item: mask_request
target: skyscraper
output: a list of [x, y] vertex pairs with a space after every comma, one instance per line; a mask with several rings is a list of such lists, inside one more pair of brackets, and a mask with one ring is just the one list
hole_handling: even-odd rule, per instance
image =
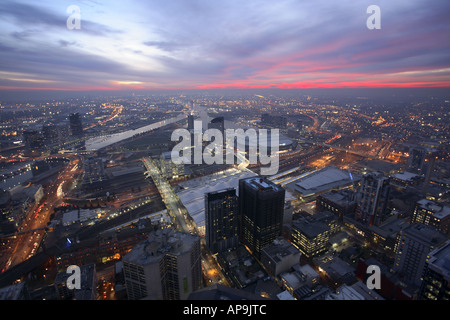
[[413, 147], [415, 148], [410, 148], [409, 153], [409, 155], [406, 166], [406, 171], [412, 172], [414, 173], [423, 174], [425, 161], [427, 152], [426, 153], [426, 149], [418, 147]]
[[205, 194], [205, 225], [206, 229], [205, 236], [206, 244], [212, 253], [221, 252], [231, 248], [237, 247], [239, 240], [239, 216], [238, 197], [237, 197], [235, 188], [229, 188], [229, 189]]
[[58, 132], [58, 128], [56, 125], [52, 124], [48, 124], [43, 126], [42, 131], [43, 136], [45, 143], [47, 146], [54, 143], [58, 141], [58, 136], [59, 138]]
[[187, 128], [190, 132], [191, 131], [194, 129], [194, 116], [192, 115], [188, 115], [188, 124]]
[[242, 243], [259, 259], [262, 248], [273, 243], [276, 238], [281, 235], [285, 198], [285, 189], [275, 184], [266, 178], [262, 177], [253, 177], [239, 180], [239, 209], [241, 220], [241, 225], [240, 238]]
[[39, 131], [35, 130], [24, 130], [22, 136], [23, 134], [23, 140], [25, 145], [25, 149], [28, 151], [37, 150], [41, 150], [44, 146], [44, 140], [42, 135]]
[[412, 224], [398, 234], [396, 248], [396, 254], [393, 269], [398, 272], [401, 277], [403, 282], [419, 286], [421, 283], [421, 276], [424, 269], [425, 263], [430, 252], [438, 247], [445, 242], [446, 236], [433, 227], [420, 224]]
[[414, 147], [409, 149], [409, 155], [406, 166], [406, 171], [412, 172], [418, 174], [424, 175], [423, 189], [426, 194], [428, 189], [428, 185], [430, 181], [431, 175], [433, 172], [437, 155], [437, 151], [434, 149], [423, 147]]
[[83, 129], [81, 119], [79, 113], [73, 113], [69, 115], [70, 127], [72, 136], [76, 136], [79, 137], [83, 136]]
[[186, 300], [191, 292], [200, 289], [202, 284], [201, 265], [200, 239], [198, 236], [187, 233], [178, 232], [173, 229], [161, 229], [149, 234], [148, 240], [142, 242], [137, 245], [128, 253], [123, 258], [123, 267], [128, 299], [133, 300], [144, 298], [159, 300]]
[[430, 252], [429, 257], [426, 263], [422, 276], [422, 282], [418, 298], [421, 300], [450, 300], [450, 240], [446, 240], [448, 241], [442, 246]]
[[386, 210], [389, 197], [390, 187], [389, 178], [384, 177], [380, 174], [374, 173], [368, 173], [363, 178], [356, 194], [356, 201], [357, 205], [356, 210], [356, 219], [361, 221], [369, 225], [378, 225], [386, 219]]
[[220, 116], [222, 117], [217, 117], [211, 120], [209, 124], [208, 125], [208, 129], [218, 129], [222, 134], [224, 137], [225, 130], [224, 121], [224, 117]]

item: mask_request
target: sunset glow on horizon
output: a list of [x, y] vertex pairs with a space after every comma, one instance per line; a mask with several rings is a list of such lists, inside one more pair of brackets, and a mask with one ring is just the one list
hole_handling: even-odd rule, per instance
[[[376, 1], [381, 10], [381, 29], [369, 30], [365, 24], [370, 15], [366, 11], [373, 1], [263, 1], [208, 1], [202, 0], [144, 1], [60, 1], [44, 0], [39, 2], [6, 0], [2, 4], [0, 24], [0, 91], [25, 90], [140, 90], [163, 89], [273, 88], [284, 89], [319, 88], [389, 88], [450, 87], [450, 3], [446, 1]], [[72, 4], [80, 8], [80, 29], [69, 30], [67, 24], [71, 15], [66, 11]]]

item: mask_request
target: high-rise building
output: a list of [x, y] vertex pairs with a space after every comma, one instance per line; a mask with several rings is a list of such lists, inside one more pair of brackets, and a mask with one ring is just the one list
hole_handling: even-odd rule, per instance
[[412, 222], [415, 223], [420, 223], [433, 226], [440, 231], [448, 236], [450, 235], [450, 207], [427, 199], [420, 199], [416, 204], [413, 215]]
[[423, 188], [425, 193], [427, 192], [431, 176], [433, 172], [437, 155], [437, 151], [434, 149], [426, 147], [414, 147], [409, 149], [409, 155], [406, 166], [406, 171], [407, 171], [422, 175], [424, 176]]
[[450, 240], [447, 240], [445, 245], [435, 249], [430, 253], [422, 275], [422, 282], [418, 297], [421, 300], [450, 300]]
[[209, 124], [208, 125], [208, 129], [217, 129], [221, 132], [224, 139], [225, 139], [225, 130], [224, 121], [224, 117], [220, 116], [222, 117], [217, 117], [211, 120]]
[[46, 124], [48, 125], [44, 125], [42, 129], [43, 138], [47, 146], [55, 143], [58, 142], [59, 135], [58, 132], [58, 128], [56, 125], [52, 124]]
[[79, 113], [73, 113], [69, 115], [70, 127], [72, 136], [76, 136], [79, 137], [83, 136], [83, 128], [81, 119]]
[[239, 180], [239, 210], [241, 218], [240, 240], [258, 259], [259, 259], [262, 248], [273, 243], [276, 238], [281, 235], [285, 200], [285, 189], [264, 177], [253, 177]]
[[433, 227], [420, 224], [413, 224], [398, 233], [396, 247], [396, 254], [393, 269], [398, 272], [403, 282], [420, 286], [421, 282], [421, 276], [428, 256], [431, 251], [438, 247], [446, 241], [446, 236]]
[[194, 115], [188, 115], [188, 124], [187, 128], [189, 131], [194, 130]]
[[239, 214], [238, 197], [237, 197], [235, 188], [229, 188], [229, 189], [205, 194], [205, 236], [206, 244], [212, 253], [222, 252], [228, 249], [237, 247], [239, 243]]
[[24, 130], [22, 136], [23, 134], [23, 140], [25, 145], [25, 149], [29, 151], [38, 150], [42, 149], [44, 146], [44, 139], [42, 134], [37, 130]]
[[133, 300], [141, 299], [168, 300], [186, 300], [190, 293], [201, 288], [202, 284], [200, 237], [187, 233], [182, 233], [170, 228], [168, 229], [160, 229], [149, 234], [148, 239], [138, 244], [129, 252], [123, 258], [123, 269], [127, 291], [128, 299]]
[[22, 300], [30, 300], [30, 295], [27, 284], [25, 281], [20, 282], [12, 284], [8, 286], [0, 288], [0, 301]]
[[80, 267], [80, 281], [81, 289], [69, 289], [67, 286], [67, 281], [70, 276], [65, 270], [58, 273], [55, 279], [54, 284], [56, 291], [57, 299], [62, 300], [69, 300], [73, 299], [78, 300], [95, 300], [97, 296], [97, 277], [95, 264], [91, 263]]
[[416, 173], [423, 174], [423, 173], [425, 162], [427, 152], [425, 148], [416, 147], [414, 148], [410, 148], [409, 153], [409, 155], [406, 166], [406, 171]]
[[362, 179], [356, 194], [356, 219], [366, 224], [379, 226], [387, 217], [387, 206], [389, 198], [390, 186], [389, 178], [383, 176], [377, 173], [368, 173]]

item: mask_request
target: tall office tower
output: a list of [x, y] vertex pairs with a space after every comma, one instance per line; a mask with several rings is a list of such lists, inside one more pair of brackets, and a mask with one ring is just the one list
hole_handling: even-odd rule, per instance
[[430, 225], [434, 227], [440, 231], [450, 237], [450, 207], [430, 200], [424, 199], [420, 199], [416, 204], [413, 215], [412, 223], [421, 223], [426, 225]]
[[58, 132], [58, 128], [56, 125], [52, 124], [46, 124], [48, 125], [44, 125], [42, 129], [43, 138], [45, 142], [46, 146], [58, 142], [58, 136], [59, 138]]
[[434, 149], [422, 147], [415, 147], [409, 149], [409, 155], [406, 166], [406, 171], [412, 172], [418, 174], [424, 175], [425, 178], [423, 184], [424, 193], [428, 190], [428, 186], [434, 167], [437, 155], [437, 151]]
[[424, 269], [427, 258], [430, 252], [438, 247], [447, 240], [446, 236], [433, 227], [420, 224], [413, 224], [401, 231], [400, 231], [397, 237], [396, 249], [396, 254], [393, 269], [398, 272], [403, 282], [420, 286], [421, 282], [421, 276]]
[[262, 177], [253, 177], [239, 180], [239, 209], [241, 221], [240, 240], [259, 260], [262, 248], [273, 243], [276, 238], [281, 235], [285, 198], [285, 189], [275, 184], [266, 178]]
[[192, 115], [188, 115], [188, 125], [187, 130], [191, 131], [192, 130], [194, 129], [194, 116]]
[[73, 113], [69, 115], [70, 127], [72, 136], [76, 136], [79, 137], [83, 136], [83, 129], [81, 119], [79, 113]]
[[239, 243], [239, 216], [238, 197], [237, 197], [235, 188], [230, 188], [228, 189], [205, 194], [205, 236], [206, 244], [212, 253], [222, 252], [228, 249], [237, 247]]
[[419, 300], [450, 300], [450, 240], [446, 240], [448, 241], [442, 246], [430, 252], [429, 257], [426, 263], [422, 276], [422, 282], [418, 297]]
[[23, 138], [23, 140], [25, 145], [25, 149], [29, 151], [42, 149], [44, 146], [44, 140], [42, 135], [39, 131], [35, 130], [26, 130], [22, 132]]
[[419, 174], [423, 174], [423, 170], [425, 162], [426, 155], [427, 153], [425, 148], [415, 147], [414, 148], [410, 148], [409, 153], [409, 155], [406, 166], [406, 171], [407, 171]]
[[217, 117], [211, 120], [209, 124], [208, 125], [208, 129], [217, 129], [224, 135], [225, 130], [224, 121], [224, 117], [220, 116], [222, 117]]
[[389, 179], [377, 173], [368, 173], [363, 178], [356, 194], [356, 219], [361, 221], [369, 225], [379, 225], [385, 220], [387, 212], [387, 206], [389, 198], [390, 186]]
[[182, 233], [170, 228], [168, 229], [160, 229], [149, 234], [148, 239], [138, 244], [129, 252], [123, 258], [123, 267], [128, 299], [135, 300], [144, 298], [158, 300], [186, 300], [190, 293], [201, 288], [202, 284], [200, 237], [187, 233]]

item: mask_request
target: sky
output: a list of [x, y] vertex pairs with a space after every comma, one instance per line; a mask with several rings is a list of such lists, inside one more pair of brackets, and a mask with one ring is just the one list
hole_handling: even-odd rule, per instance
[[[335, 88], [450, 87], [450, 0], [342, 0], [338, 1], [310, 0], [152, 0], [145, 1], [125, 0], [58, 0], [20, 1], [2, 0], [0, 7], [0, 91], [23, 90], [119, 90], [160, 89], [259, 88]], [[380, 8], [380, 29], [369, 29], [366, 22], [373, 14], [366, 9], [372, 4]], [[80, 9], [80, 29], [69, 29], [66, 21], [73, 22], [73, 11], [67, 10], [73, 4]]]

